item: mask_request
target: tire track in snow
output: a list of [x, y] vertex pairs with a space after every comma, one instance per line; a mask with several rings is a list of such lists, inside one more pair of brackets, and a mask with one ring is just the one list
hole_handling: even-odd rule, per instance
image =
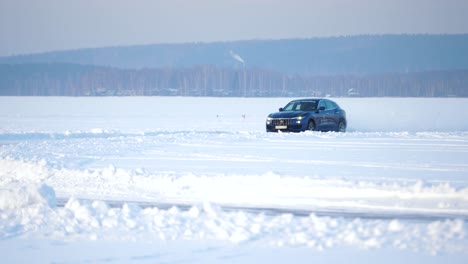
[[[274, 216], [288, 214], [298, 217], [308, 217], [311, 215], [326, 217], [354, 219], [358, 218], [365, 219], [370, 219], [391, 220], [396, 219], [400, 220], [421, 221], [427, 222], [448, 219], [460, 219], [468, 223], [468, 214], [462, 212], [458, 213], [448, 213], [420, 212], [412, 210], [407, 212], [395, 210], [369, 211], [349, 210], [325, 208], [309, 209], [267, 206], [262, 207], [235, 205], [217, 205], [221, 210], [226, 212], [241, 211], [257, 214], [264, 214]], [[184, 211], [188, 211], [193, 207], [201, 207], [203, 204], [176, 203], [166, 202], [133, 201], [118, 200], [101, 200], [113, 208], [121, 208], [126, 204], [131, 204], [139, 206], [143, 209], [148, 208], [157, 208], [163, 210], [168, 210], [174, 207]], [[57, 198], [57, 207], [64, 207], [69, 200], [66, 198]], [[92, 199], [78, 199], [83, 201], [92, 202]]]

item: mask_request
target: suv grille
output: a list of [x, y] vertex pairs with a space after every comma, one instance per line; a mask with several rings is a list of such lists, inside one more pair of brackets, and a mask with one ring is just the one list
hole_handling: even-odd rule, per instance
[[292, 124], [292, 119], [282, 118], [277, 118], [279, 119], [274, 119], [272, 120], [272, 124], [276, 126], [283, 126], [283, 125], [287, 126]]

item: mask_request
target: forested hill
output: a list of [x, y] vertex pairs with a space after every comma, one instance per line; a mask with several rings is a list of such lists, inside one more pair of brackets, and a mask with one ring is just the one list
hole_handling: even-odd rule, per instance
[[468, 34], [460, 35], [395, 35], [276, 40], [260, 40], [208, 43], [166, 44], [72, 50], [0, 58], [0, 95], [60, 95], [71, 96], [136, 95], [219, 96], [299, 96], [303, 97], [314, 96], [468, 96]]
[[443, 71], [468, 69], [468, 34], [460, 35], [404, 35], [358, 36], [323, 38], [272, 40], [259, 40], [228, 42], [172, 44], [160, 44], [152, 45], [85, 49], [6, 57], [0, 57], [0, 64], [67, 63], [116, 67], [125, 69], [162, 68], [176, 68], [193, 67], [199, 65], [208, 65], [221, 68], [244, 69], [258, 69], [276, 71], [287, 74], [318, 75], [356, 74], [360, 75], [388, 73], [405, 73], [431, 71]]

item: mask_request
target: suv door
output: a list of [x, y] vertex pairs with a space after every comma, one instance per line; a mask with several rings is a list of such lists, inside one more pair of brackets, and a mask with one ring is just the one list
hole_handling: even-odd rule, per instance
[[337, 105], [332, 102], [332, 101], [324, 99], [320, 101], [320, 106], [324, 106], [325, 110], [320, 111], [321, 117], [321, 123], [322, 125], [320, 129], [323, 130], [329, 131], [336, 130], [339, 120], [339, 113]]
[[[328, 130], [328, 123], [326, 115], [327, 115], [326, 104], [325, 100], [320, 100], [318, 106], [317, 111], [315, 115], [316, 124], [317, 128], [315, 129], [320, 130]], [[319, 110], [323, 108], [325, 109], [323, 110]]]

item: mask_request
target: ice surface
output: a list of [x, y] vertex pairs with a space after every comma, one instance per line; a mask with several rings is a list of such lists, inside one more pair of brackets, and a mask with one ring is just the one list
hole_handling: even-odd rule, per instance
[[[284, 260], [340, 262], [344, 259], [392, 261], [413, 259], [417, 263], [464, 263], [468, 253], [468, 99], [358, 98], [334, 98], [348, 113], [349, 133], [265, 133], [264, 123], [266, 115], [287, 103], [290, 99], [199, 98], [144, 97], [140, 98], [64, 98], [0, 97], [0, 235], [2, 248], [9, 248], [7, 262], [31, 262], [37, 254], [34, 250], [45, 252], [44, 262], [81, 262], [85, 261], [132, 262], [211, 262], [252, 263], [273, 254], [272, 262]], [[83, 251], [90, 243], [97, 243], [97, 249], [80, 256], [71, 252], [76, 249]], [[346, 252], [342, 258], [336, 258], [337, 252]]]

